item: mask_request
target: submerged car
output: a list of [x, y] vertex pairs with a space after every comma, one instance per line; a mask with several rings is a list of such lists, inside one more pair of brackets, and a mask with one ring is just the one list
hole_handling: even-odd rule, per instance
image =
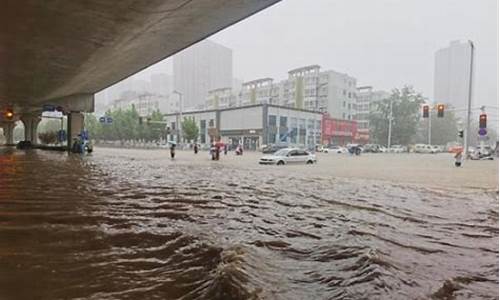
[[271, 155], [264, 156], [259, 160], [259, 164], [285, 165], [286, 164], [312, 164], [317, 162], [316, 156], [307, 151], [296, 148], [285, 148], [278, 151]]
[[341, 154], [346, 153], [349, 151], [345, 148], [340, 146], [328, 146], [330, 147], [323, 148], [322, 152], [327, 153], [332, 153]]

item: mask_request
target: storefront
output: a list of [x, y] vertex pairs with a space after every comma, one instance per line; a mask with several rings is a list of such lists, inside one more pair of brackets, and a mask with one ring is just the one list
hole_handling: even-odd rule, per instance
[[331, 144], [334, 145], [345, 145], [350, 143], [354, 143], [357, 136], [357, 121], [335, 119], [331, 118], [328, 114], [324, 114], [322, 121], [322, 143], [325, 145]]

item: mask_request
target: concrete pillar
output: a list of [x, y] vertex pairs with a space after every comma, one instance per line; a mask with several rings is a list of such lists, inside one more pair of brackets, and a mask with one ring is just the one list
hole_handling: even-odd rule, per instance
[[25, 135], [25, 141], [29, 141], [33, 144], [37, 144], [38, 140], [37, 131], [38, 125], [42, 118], [38, 115], [26, 114], [21, 116], [21, 118], [20, 118], [24, 125]]
[[78, 137], [78, 134], [80, 134], [84, 128], [84, 117], [83, 113], [77, 112], [72, 112], [68, 114], [67, 119], [68, 124], [67, 125], [67, 131], [68, 147], [70, 150], [73, 143], [73, 139]]
[[11, 122], [7, 123], [4, 123], [2, 127], [3, 128], [3, 132], [6, 142], [7, 145], [11, 145], [14, 144], [14, 129], [16, 125], [15, 122]]

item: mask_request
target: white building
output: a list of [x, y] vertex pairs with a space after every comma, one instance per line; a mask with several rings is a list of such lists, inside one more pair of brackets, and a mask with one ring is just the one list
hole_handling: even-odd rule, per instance
[[390, 93], [383, 91], [375, 91], [372, 86], [357, 87], [356, 104], [356, 110], [357, 108], [355, 119], [357, 122], [357, 131], [358, 135], [357, 140], [361, 143], [368, 143], [370, 138], [369, 133], [369, 116], [372, 109], [376, 102], [390, 97]]
[[277, 104], [279, 101], [279, 86], [273, 84], [273, 78], [262, 78], [243, 83], [241, 89], [239, 93], [239, 105], [248, 105], [268, 103], [271, 104]]
[[470, 42], [452, 41], [448, 47], [440, 49], [435, 54], [434, 89], [434, 98], [432, 102], [448, 104], [458, 109], [465, 108], [467, 104], [469, 92], [470, 72], [472, 50]]
[[[221, 109], [194, 111], [183, 113], [182, 118], [193, 118], [197, 124], [200, 132], [198, 142], [204, 144], [219, 140], [231, 145], [243, 144], [244, 149], [257, 150], [263, 145], [278, 143], [286, 143], [291, 146], [304, 147], [313, 149], [316, 144], [320, 143], [322, 126], [321, 128], [322, 113], [268, 104], [252, 105]], [[172, 135], [170, 139], [179, 139], [174, 137], [179, 133], [178, 129], [180, 125], [180, 114], [168, 114], [163, 118], [169, 125]]]
[[121, 97], [113, 101], [111, 105], [112, 110], [122, 109], [123, 110], [128, 109], [134, 106], [140, 116], [150, 116], [153, 112], [158, 110], [162, 113], [168, 113], [168, 96], [149, 93], [138, 93], [133, 91], [123, 92], [122, 97]]
[[173, 57], [174, 85], [174, 89], [183, 94], [183, 107], [187, 109], [196, 107], [200, 105], [204, 105], [209, 91], [220, 88], [231, 87], [233, 83], [232, 70], [232, 50], [214, 42], [208, 40], [204, 40], [180, 52]]
[[221, 88], [209, 91], [208, 90], [208, 95], [206, 100], [205, 109], [220, 109], [224, 108], [233, 107], [237, 105], [237, 97], [233, 94], [233, 90], [230, 86], [226, 88]]
[[155, 94], [164, 95], [169, 95], [173, 90], [173, 77], [174, 76], [163, 73], [156, 73], [151, 75], [151, 92]]
[[332, 118], [347, 120], [353, 120], [356, 113], [356, 79], [348, 75], [331, 70], [321, 71], [319, 65], [312, 65], [290, 70], [288, 73], [288, 79], [280, 83], [280, 103], [285, 106], [329, 113]]

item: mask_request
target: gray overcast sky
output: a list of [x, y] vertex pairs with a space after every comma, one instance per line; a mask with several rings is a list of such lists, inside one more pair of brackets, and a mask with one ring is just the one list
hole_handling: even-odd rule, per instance
[[210, 39], [233, 49], [234, 67], [234, 76], [244, 80], [250, 80], [262, 77], [286, 78], [288, 70], [305, 65], [318, 64], [324, 69], [331, 69], [351, 75], [358, 79], [358, 85], [371, 85], [378, 89], [389, 89], [409, 84], [428, 97], [433, 97], [434, 52], [457, 39], [474, 41], [476, 49], [475, 103], [498, 106], [498, 5], [497, 0], [285, 0], [214, 35]]

